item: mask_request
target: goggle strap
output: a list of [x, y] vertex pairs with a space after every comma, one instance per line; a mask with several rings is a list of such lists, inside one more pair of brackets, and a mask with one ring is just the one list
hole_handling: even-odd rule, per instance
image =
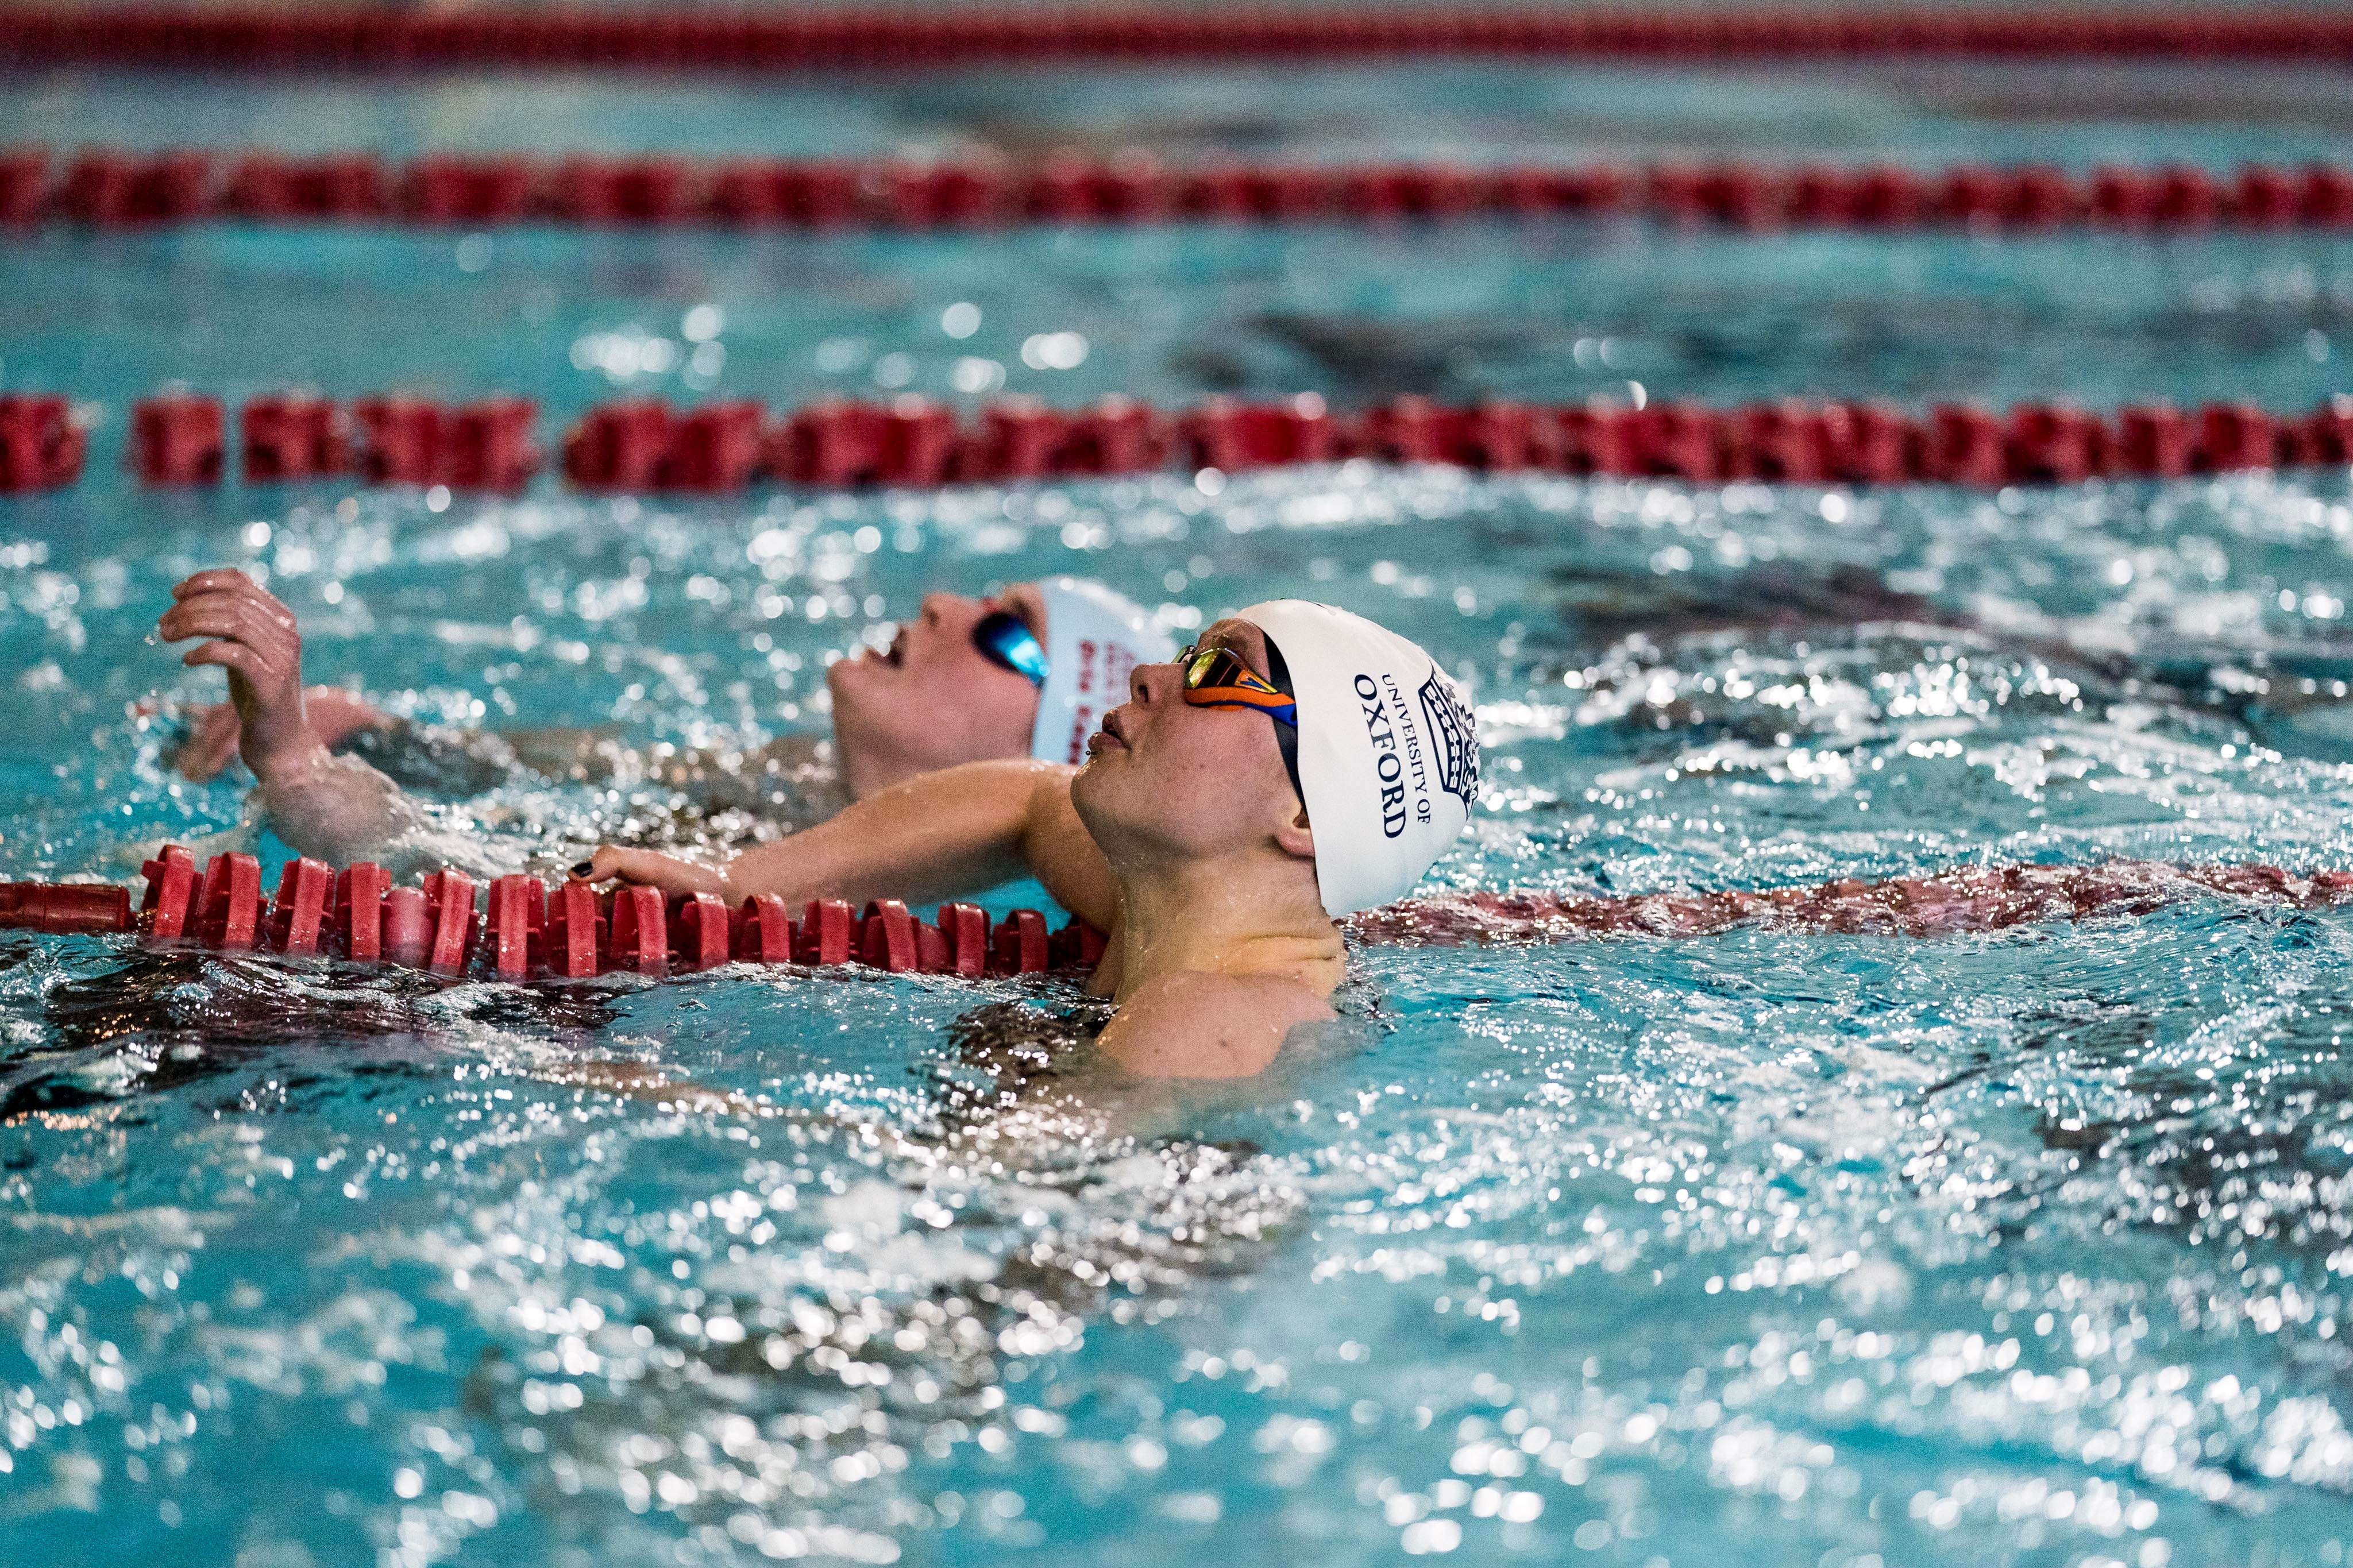
[[1298, 731], [1295, 692], [1285, 659], [1271, 636], [1267, 636], [1261, 627], [1261, 636], [1266, 654], [1271, 682], [1282, 693], [1293, 698], [1292, 722], [1276, 726], [1279, 749], [1291, 781], [1303, 806], [1305, 795], [1298, 761]]

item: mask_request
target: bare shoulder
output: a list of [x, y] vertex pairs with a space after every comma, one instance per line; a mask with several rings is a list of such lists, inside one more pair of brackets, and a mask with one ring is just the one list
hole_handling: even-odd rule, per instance
[[1060, 764], [1030, 763], [1024, 765], [1033, 770], [1029, 807], [1023, 835], [1023, 853], [1032, 873], [1059, 904], [1101, 931], [1110, 931], [1119, 916], [1120, 898], [1117, 881], [1105, 858], [1078, 815], [1070, 790], [1077, 769]]
[[1099, 1048], [1124, 1069], [1139, 1076], [1167, 1079], [1229, 1079], [1253, 1076], [1271, 1064], [1287, 1035], [1299, 1025], [1330, 1020], [1337, 1016], [1323, 996], [1295, 981], [1274, 976], [1231, 976], [1188, 971], [1151, 981], [1123, 1005], [1100, 1038]]

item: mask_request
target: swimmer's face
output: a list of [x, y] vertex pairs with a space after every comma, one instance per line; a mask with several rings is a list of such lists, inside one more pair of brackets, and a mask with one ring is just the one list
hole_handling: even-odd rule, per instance
[[[1089, 744], [1089, 760], [1072, 784], [1072, 798], [1082, 818], [1115, 862], [1206, 857], [1252, 845], [1295, 833], [1304, 817], [1302, 804], [1290, 781], [1271, 721], [1262, 714], [1240, 709], [1195, 706], [1184, 701], [1179, 664], [1139, 665], [1131, 677], [1131, 700], [1109, 712]], [[1262, 678], [1269, 670], [1264, 635], [1251, 623], [1231, 618], [1214, 624], [1198, 638], [1198, 647], [1229, 647]]]
[[1029, 755], [1039, 696], [1028, 679], [988, 659], [973, 645], [972, 629], [980, 619], [999, 607], [1021, 616], [1042, 645], [1046, 633], [1042, 603], [1033, 584], [1019, 584], [991, 600], [940, 593], [925, 596], [920, 616], [902, 625], [887, 650], [868, 649], [831, 665], [827, 675], [844, 780], [851, 795], [861, 797], [917, 774], [975, 761]]

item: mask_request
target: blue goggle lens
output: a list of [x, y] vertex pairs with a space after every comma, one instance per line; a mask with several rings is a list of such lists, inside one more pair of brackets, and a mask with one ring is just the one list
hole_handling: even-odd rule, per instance
[[1049, 668], [1045, 650], [1022, 618], [1009, 612], [997, 610], [976, 623], [971, 636], [976, 648], [992, 662], [1021, 675], [1035, 686], [1043, 687], [1048, 678]]

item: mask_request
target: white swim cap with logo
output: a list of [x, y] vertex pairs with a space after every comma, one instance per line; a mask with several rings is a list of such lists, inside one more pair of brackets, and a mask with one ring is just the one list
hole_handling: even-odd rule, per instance
[[1175, 656], [1175, 644], [1138, 605], [1100, 584], [1060, 575], [1038, 584], [1044, 607], [1048, 678], [1039, 690], [1031, 753], [1034, 759], [1075, 764], [1084, 761], [1086, 742], [1105, 712], [1127, 700], [1130, 673], [1137, 664], [1166, 662]]
[[1335, 919], [1398, 900], [1414, 886], [1464, 827], [1478, 793], [1480, 754], [1473, 716], [1458, 688], [1420, 647], [1351, 612], [1308, 601], [1284, 600], [1258, 604], [1238, 613], [1266, 634], [1285, 664], [1297, 708], [1299, 776], [1314, 839], [1317, 882], [1325, 910]]

